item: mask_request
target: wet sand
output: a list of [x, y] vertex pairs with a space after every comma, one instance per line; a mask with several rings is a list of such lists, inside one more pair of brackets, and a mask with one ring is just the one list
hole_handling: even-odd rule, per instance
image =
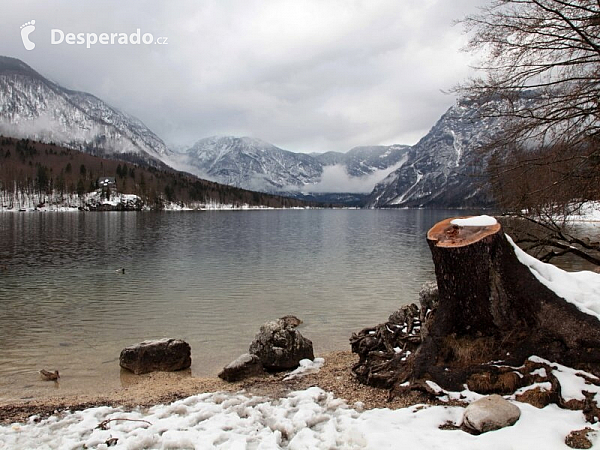
[[159, 372], [131, 377], [131, 381], [127, 386], [100, 394], [53, 395], [33, 400], [11, 401], [0, 402], [0, 423], [24, 422], [32, 415], [44, 417], [67, 410], [79, 410], [102, 405], [121, 406], [127, 409], [144, 408], [159, 404], [169, 403], [179, 399], [206, 392], [235, 392], [244, 391], [248, 394], [277, 398], [287, 395], [289, 392], [315, 386], [331, 392], [339, 398], [345, 399], [350, 405], [360, 401], [365, 409], [376, 408], [398, 408], [426, 402], [427, 398], [420, 394], [414, 393], [388, 401], [388, 391], [359, 384], [355, 379], [350, 369], [357, 360], [357, 356], [348, 351], [338, 351], [321, 355], [325, 360], [325, 364], [318, 373], [284, 381], [285, 373], [264, 375], [233, 383], [226, 382], [216, 377], [206, 378], [191, 377], [189, 373], [173, 373]]

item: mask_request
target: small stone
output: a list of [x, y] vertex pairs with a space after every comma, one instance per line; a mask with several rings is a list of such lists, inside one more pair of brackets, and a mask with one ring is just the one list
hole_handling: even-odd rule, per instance
[[465, 410], [463, 417], [463, 424], [467, 429], [476, 433], [483, 433], [514, 425], [520, 417], [520, 409], [515, 405], [506, 400], [501, 396], [494, 394], [480, 399], [470, 404]]
[[256, 355], [245, 353], [240, 356], [223, 368], [223, 369], [218, 375], [218, 377], [226, 381], [231, 382], [238, 381], [247, 377], [259, 375], [264, 373], [261, 361]]
[[121, 351], [120, 358], [120, 366], [132, 372], [137, 375], [157, 371], [176, 371], [186, 369], [191, 366], [191, 349], [188, 343], [182, 340], [165, 338], [160, 340], [146, 341], [127, 347]]

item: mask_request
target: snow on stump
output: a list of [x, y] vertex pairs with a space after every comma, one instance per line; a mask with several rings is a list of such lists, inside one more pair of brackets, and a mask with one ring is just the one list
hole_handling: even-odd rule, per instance
[[250, 345], [249, 352], [257, 356], [260, 360], [264, 368], [270, 371], [281, 371], [290, 369], [294, 369], [299, 366], [300, 360], [305, 359], [314, 360], [313, 346], [312, 342], [301, 335], [295, 328], [295, 324], [283, 318], [264, 323], [260, 329], [254, 340]]
[[186, 369], [191, 366], [191, 349], [189, 344], [183, 340], [166, 338], [159, 340], [145, 341], [125, 348], [121, 351], [120, 358], [120, 366], [132, 372], [137, 375], [157, 371], [176, 371]]
[[218, 377], [226, 381], [231, 382], [238, 381], [245, 378], [262, 374], [264, 373], [263, 367], [259, 357], [253, 354], [245, 353], [224, 367], [222, 371], [218, 375]]
[[498, 395], [491, 395], [480, 399], [470, 404], [465, 410], [463, 417], [463, 425], [467, 430], [478, 434], [500, 429], [505, 427], [514, 425], [520, 417], [520, 409], [515, 405]]

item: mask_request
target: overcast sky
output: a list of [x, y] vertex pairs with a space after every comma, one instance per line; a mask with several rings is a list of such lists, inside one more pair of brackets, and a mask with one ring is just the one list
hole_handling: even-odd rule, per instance
[[[471, 55], [459, 51], [466, 39], [461, 25], [453, 26], [453, 21], [473, 12], [486, 0], [292, 0], [233, 0], [133, 1], [3, 0], [0, 21], [0, 54], [20, 58], [40, 73], [67, 88], [89, 92], [141, 120], [169, 145], [185, 145], [211, 135], [255, 136], [288, 150], [303, 152], [346, 151], [357, 145], [415, 144], [456, 100], [443, 92], [470, 75]], [[139, 27], [141, 34], [151, 33], [154, 39], [167, 38], [167, 45], [87, 45], [51, 44], [52, 28], [65, 33], [135, 33]], [[28, 52], [21, 41], [20, 26], [35, 19], [35, 30], [29, 35], [36, 48]]]

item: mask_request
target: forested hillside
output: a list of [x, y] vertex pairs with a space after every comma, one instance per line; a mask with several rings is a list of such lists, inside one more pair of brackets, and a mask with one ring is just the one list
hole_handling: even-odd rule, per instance
[[200, 179], [194, 176], [165, 167], [161, 169], [145, 166], [139, 156], [132, 154], [119, 154], [119, 160], [99, 157], [51, 144], [46, 144], [25, 139], [17, 139], [0, 136], [0, 190], [5, 200], [15, 194], [44, 194], [62, 197], [76, 194], [81, 197], [87, 193], [99, 189], [98, 179], [102, 177], [114, 177], [116, 184], [116, 192], [139, 195], [143, 202], [155, 209], [161, 209], [166, 202], [172, 202], [188, 205], [199, 203], [226, 204], [235, 206], [302, 207], [309, 204], [298, 200], [249, 191]]

